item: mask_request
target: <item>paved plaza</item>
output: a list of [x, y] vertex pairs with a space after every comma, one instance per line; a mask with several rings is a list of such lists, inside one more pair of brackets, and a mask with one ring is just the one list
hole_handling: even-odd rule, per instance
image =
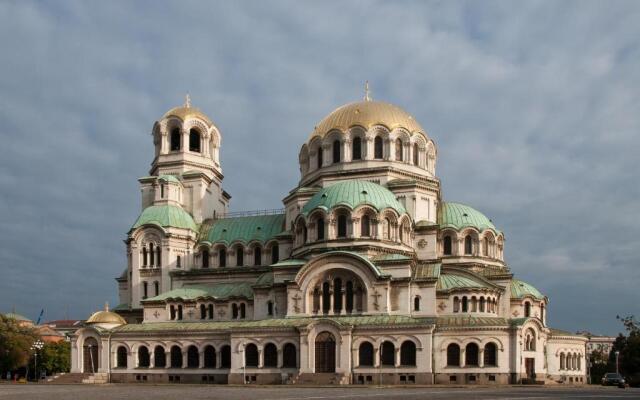
[[12, 399], [33, 400], [61, 400], [65, 399], [80, 400], [88, 399], [95, 400], [123, 400], [127, 399], [180, 400], [216, 399], [233, 400], [282, 400], [363, 399], [400, 399], [404, 400], [423, 399], [520, 399], [524, 400], [545, 399], [640, 399], [640, 389], [629, 388], [621, 389], [610, 387], [500, 387], [496, 388], [472, 387], [453, 388], [449, 387], [389, 387], [385, 388], [369, 387], [296, 387], [290, 386], [268, 387], [253, 387], [178, 385], [41, 385], [32, 384], [28, 385], [0, 385], [0, 400]]

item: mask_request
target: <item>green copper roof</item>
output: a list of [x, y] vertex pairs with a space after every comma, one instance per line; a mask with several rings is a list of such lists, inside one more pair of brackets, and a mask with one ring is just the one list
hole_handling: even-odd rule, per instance
[[391, 208], [400, 214], [404, 214], [406, 211], [402, 204], [398, 202], [394, 194], [387, 189], [377, 184], [371, 182], [356, 180], [352, 180], [336, 183], [321, 190], [312, 197], [304, 206], [302, 211], [305, 215], [317, 208], [327, 211], [337, 206], [342, 205], [346, 206], [352, 209], [364, 204], [369, 205], [380, 211], [387, 208]]
[[284, 214], [277, 214], [273, 215], [251, 216], [245, 217], [227, 218], [214, 220], [208, 231], [203, 235], [203, 240], [212, 243], [221, 243], [230, 244], [236, 241], [246, 243], [255, 240], [265, 243], [279, 234], [284, 228], [284, 222], [285, 218]]
[[507, 319], [498, 317], [482, 317], [460, 316], [448, 316], [444, 317], [438, 317], [436, 321], [436, 327], [467, 327], [490, 326], [509, 326], [509, 323]]
[[536, 299], [541, 300], [546, 297], [534, 287], [526, 282], [516, 279], [512, 279], [510, 284], [511, 294], [511, 298], [516, 299], [520, 299], [525, 297], [530, 296]]
[[180, 207], [175, 205], [158, 205], [145, 208], [132, 227], [134, 229], [146, 224], [154, 224], [163, 227], [170, 227], [186, 229], [197, 231], [197, 227], [193, 219], [190, 214]]
[[15, 313], [11, 312], [13, 313], [8, 313], [4, 314], [4, 317], [8, 319], [13, 319], [17, 321], [22, 321], [31, 322], [31, 320], [24, 316], [20, 314]]
[[413, 271], [412, 279], [417, 280], [426, 280], [435, 279], [440, 276], [441, 268], [441, 263], [435, 263], [433, 264], [420, 264], [416, 265]]
[[221, 283], [208, 286], [189, 286], [172, 290], [151, 298], [146, 299], [145, 302], [164, 301], [171, 299], [190, 300], [194, 300], [202, 298], [211, 298], [220, 300], [232, 298], [240, 298], [253, 299], [253, 292], [249, 283], [243, 282], [235, 282], [233, 283]]
[[172, 175], [162, 175], [158, 177], [158, 180], [162, 180], [177, 183], [181, 183], [179, 179], [176, 177]]
[[445, 291], [454, 289], [475, 288], [493, 288], [488, 284], [479, 279], [474, 279], [470, 277], [454, 274], [446, 273], [442, 273], [439, 277], [436, 289]]
[[441, 228], [445, 228], [450, 227], [459, 230], [468, 227], [473, 227], [481, 231], [487, 229], [491, 229], [497, 232], [498, 231], [490, 220], [483, 214], [473, 208], [459, 203], [447, 202], [442, 202], [438, 208], [437, 221]]

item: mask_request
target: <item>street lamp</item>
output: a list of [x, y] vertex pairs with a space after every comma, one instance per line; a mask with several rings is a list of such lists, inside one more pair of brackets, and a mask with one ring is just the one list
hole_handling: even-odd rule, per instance
[[37, 340], [32, 344], [31, 348], [35, 353], [34, 352], [35, 362], [35, 374], [36, 382], [39, 382], [37, 366], [37, 361], [38, 351], [42, 349], [44, 345], [44, 344], [41, 340]]
[[617, 351], [615, 352], [616, 358], [616, 374], [619, 374], [619, 353], [621, 352]]

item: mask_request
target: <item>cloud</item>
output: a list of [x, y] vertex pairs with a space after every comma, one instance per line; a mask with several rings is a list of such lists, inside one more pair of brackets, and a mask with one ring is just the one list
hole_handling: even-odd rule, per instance
[[632, 282], [638, 282], [639, 190], [635, 160], [640, 149], [640, 119], [638, 23], [640, 8], [635, 2], [564, 2], [560, 3], [456, 2], [435, 3], [409, 2], [168, 2], [48, 3], [0, 2], [0, 45], [5, 56], [0, 66], [0, 137], [4, 149], [0, 164], [0, 270], [7, 278], [0, 286], [0, 305], [7, 309], [13, 304], [30, 317], [46, 306], [48, 318], [84, 316], [107, 300], [116, 301], [115, 278], [125, 266], [123, 238], [140, 210], [137, 177], [147, 174], [152, 155], [151, 126], [166, 110], [181, 103], [185, 92], [214, 120], [223, 133], [222, 162], [225, 188], [233, 195], [233, 210], [275, 208], [298, 181], [297, 153], [315, 125], [336, 106], [361, 98], [363, 80], [371, 81], [374, 98], [398, 104], [414, 115], [436, 141], [444, 199], [467, 202], [490, 216], [507, 235], [506, 256], [514, 273], [536, 285], [551, 298], [550, 323], [569, 329], [587, 328], [612, 334], [619, 329], [614, 315], [634, 312], [639, 298]]

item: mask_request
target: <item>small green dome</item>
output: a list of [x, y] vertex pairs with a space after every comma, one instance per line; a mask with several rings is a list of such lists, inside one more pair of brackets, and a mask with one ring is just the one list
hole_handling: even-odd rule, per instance
[[8, 319], [12, 319], [16, 321], [23, 322], [32, 322], [31, 320], [24, 316], [20, 314], [15, 313], [11, 312], [13, 313], [8, 313], [4, 314], [4, 317]]
[[177, 183], [181, 183], [181, 182], [176, 176], [170, 175], [160, 175], [158, 178], [159, 181], [164, 181]]
[[186, 229], [197, 231], [197, 227], [191, 215], [179, 206], [166, 204], [168, 205], [158, 205], [145, 208], [132, 227], [134, 229], [146, 224], [154, 224], [163, 227], [170, 227]]
[[534, 298], [542, 301], [545, 297], [540, 291], [533, 286], [523, 281], [513, 278], [510, 283], [511, 297], [513, 299], [521, 299], [527, 296], [530, 296]]
[[490, 285], [480, 279], [475, 279], [471, 277], [467, 276], [460, 275], [454, 274], [444, 273], [439, 276], [436, 289], [446, 291], [457, 289], [465, 289], [480, 288], [493, 289]]
[[321, 190], [312, 197], [305, 205], [302, 210], [303, 214], [307, 215], [312, 211], [317, 208], [327, 211], [337, 206], [343, 205], [352, 209], [365, 204], [373, 207], [379, 211], [388, 208], [394, 209], [399, 214], [407, 213], [405, 209], [392, 192], [384, 187], [374, 183], [360, 180], [351, 180], [342, 182], [336, 183]]
[[497, 232], [498, 231], [489, 218], [480, 212], [469, 206], [458, 203], [450, 202], [442, 202], [438, 210], [437, 221], [441, 228], [446, 228], [450, 227], [459, 230], [468, 227], [473, 227], [481, 231], [487, 229], [491, 229]]

